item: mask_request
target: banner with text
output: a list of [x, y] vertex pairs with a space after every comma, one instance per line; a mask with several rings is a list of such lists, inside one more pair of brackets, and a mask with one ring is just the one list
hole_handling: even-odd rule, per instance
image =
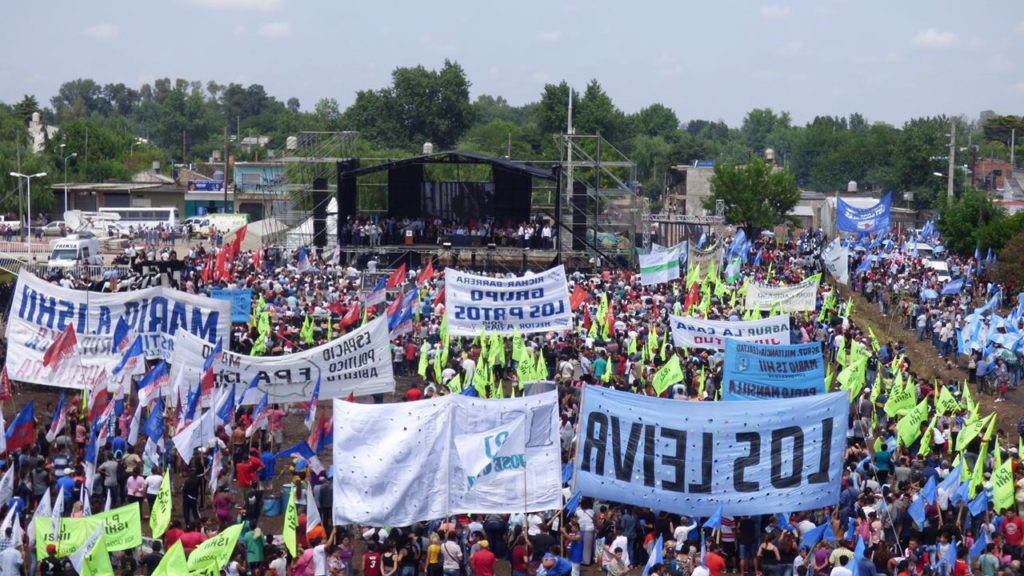
[[[240, 402], [247, 404], [256, 404], [266, 391], [271, 403], [289, 403], [309, 401], [318, 376], [321, 382], [320, 399], [345, 397], [350, 393], [360, 396], [394, 391], [395, 386], [386, 319], [382, 316], [341, 337], [317, 347], [281, 356], [254, 356], [225, 352], [213, 365], [217, 386], [236, 385], [236, 393], [241, 394], [253, 379], [257, 379], [259, 393], [250, 391]], [[213, 350], [214, 346], [200, 339], [188, 335], [179, 339], [169, 381], [175, 382], [181, 370], [186, 382], [197, 382], [200, 378], [205, 359]]]
[[704, 249], [698, 248], [694, 242], [689, 243], [688, 247], [687, 268], [693, 268], [699, 265], [702, 269], [706, 270], [710, 262], [714, 261], [717, 265], [722, 261], [723, 255], [723, 247], [717, 239], [713, 245]]
[[814, 509], [837, 504], [846, 438], [848, 399], [845, 392], [781, 401], [733, 402], [680, 402], [585, 385], [583, 393], [579, 451], [575, 467], [577, 488], [583, 495], [690, 516], [710, 516], [722, 506], [725, 516], [754, 515]]
[[670, 319], [674, 347], [698, 348], [723, 350], [727, 338], [750, 342], [777, 345], [791, 343], [789, 315], [783, 314], [762, 319], [746, 321], [709, 320], [671, 315]]
[[[8, 343], [7, 368], [11, 380], [54, 386], [89, 389], [107, 381], [110, 373], [122, 359], [122, 353], [111, 353], [114, 334], [119, 319], [124, 319], [131, 333], [141, 335], [146, 357], [171, 360], [177, 338], [186, 332], [206, 342], [215, 343], [219, 337], [230, 338], [230, 303], [162, 287], [157, 287], [127, 292], [101, 293], [67, 289], [47, 282], [22, 270], [14, 290], [6, 333]], [[74, 325], [77, 341], [74, 360], [60, 363], [57, 372], [43, 365], [43, 355], [68, 324]]]
[[553, 331], [558, 332], [572, 329], [572, 316], [564, 267], [559, 266], [537, 274], [511, 278], [502, 278], [472, 275], [449, 268], [445, 270], [446, 314], [449, 333], [456, 336], [475, 336], [485, 332], [511, 335], [516, 328], [522, 334]]
[[786, 286], [767, 286], [754, 283], [748, 284], [745, 305], [746, 309], [757, 309], [763, 311], [768, 311], [774, 308], [782, 312], [793, 312], [814, 311], [815, 307], [817, 291], [820, 280], [820, 275], [816, 275], [798, 284]]
[[826, 394], [824, 385], [825, 373], [822, 349], [819, 343], [791, 345], [765, 345], [728, 339], [726, 344], [723, 380], [723, 400], [789, 399]]
[[880, 201], [868, 208], [857, 208], [847, 203], [841, 198], [837, 198], [836, 219], [836, 225], [839, 231], [863, 234], [881, 232], [889, 228], [891, 221], [891, 207], [892, 195], [890, 191]]
[[83, 518], [61, 518], [57, 541], [55, 541], [49, 515], [35, 522], [35, 530], [36, 554], [38, 558], [46, 558], [46, 549], [48, 544], [56, 543], [58, 547], [57, 557], [68, 556], [78, 549], [96, 529], [100, 522], [104, 522], [105, 538], [105, 546], [109, 552], [128, 550], [138, 547], [142, 544], [140, 506], [137, 502]]
[[251, 288], [237, 289], [213, 288], [210, 295], [213, 299], [226, 301], [231, 303], [231, 321], [234, 323], [249, 323], [252, 310], [252, 292]]
[[453, 395], [410, 403], [373, 405], [334, 400], [334, 524], [347, 524], [403, 526], [456, 513], [510, 513], [559, 509], [562, 504], [560, 450], [558, 436], [558, 395], [557, 390], [523, 398], [492, 400]]

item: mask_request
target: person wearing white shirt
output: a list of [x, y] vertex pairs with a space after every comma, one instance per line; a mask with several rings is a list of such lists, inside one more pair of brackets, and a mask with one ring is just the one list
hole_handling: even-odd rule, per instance
[[673, 535], [676, 545], [675, 549], [677, 553], [685, 550], [687, 546], [686, 542], [688, 538], [688, 534], [699, 526], [695, 520], [691, 519], [692, 523], [688, 526], [684, 526], [681, 520], [680, 525], [675, 528]]

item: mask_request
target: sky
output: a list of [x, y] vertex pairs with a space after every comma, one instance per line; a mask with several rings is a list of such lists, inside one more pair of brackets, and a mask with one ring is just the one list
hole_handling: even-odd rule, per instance
[[596, 77], [618, 107], [629, 114], [657, 101], [674, 109], [681, 120], [720, 119], [736, 127], [751, 108], [787, 110], [798, 125], [821, 115], [863, 114], [869, 120], [901, 125], [912, 117], [946, 114], [976, 118], [982, 110], [1024, 115], [1024, 0], [991, 0], [975, 3], [958, 0], [745, 0], [608, 2], [604, 0], [441, 1], [257, 0], [34, 0], [6, 5], [5, 48], [0, 54], [0, 101], [12, 103], [31, 93], [46, 105], [64, 81], [89, 77], [101, 84], [122, 82], [135, 87], [161, 77], [261, 85], [281, 102], [296, 96], [307, 111], [322, 97], [335, 97], [343, 109], [354, 100], [356, 91], [387, 86], [392, 69], [402, 66], [440, 67], [447, 58], [462, 64], [472, 85], [471, 96], [500, 95], [516, 106], [538, 100], [545, 84], [565, 80], [579, 90]]

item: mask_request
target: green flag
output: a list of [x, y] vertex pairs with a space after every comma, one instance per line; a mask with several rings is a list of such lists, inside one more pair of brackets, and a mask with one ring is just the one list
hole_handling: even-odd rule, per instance
[[283, 538], [286, 547], [293, 558], [296, 558], [296, 533], [298, 525], [298, 515], [295, 500], [295, 496], [296, 490], [293, 484], [289, 496], [284, 517]]
[[167, 552], [153, 572], [153, 576], [179, 576], [188, 574], [188, 568], [186, 558], [181, 541], [179, 539]]
[[947, 387], [943, 385], [939, 394], [935, 401], [936, 412], [941, 415], [951, 414], [953, 412], [958, 408], [959, 404]]
[[427, 376], [427, 370], [429, 363], [428, 354], [429, 344], [425, 342], [421, 345], [417, 373], [425, 380]]
[[160, 538], [166, 530], [170, 522], [171, 516], [172, 499], [170, 477], [171, 473], [169, 467], [164, 474], [159, 494], [154, 502], [151, 512], [150, 521], [151, 534], [155, 538]]
[[993, 487], [993, 501], [995, 510], [997, 513], [1014, 505], [1014, 478], [1012, 464], [1012, 460], [1008, 458], [993, 472], [991, 479]]
[[995, 414], [991, 414], [983, 419], [975, 419], [967, 423], [958, 434], [955, 448], [958, 452], [963, 450], [983, 431]]
[[678, 355], [673, 354], [671, 358], [656, 374], [652, 382], [652, 384], [657, 394], [661, 394], [671, 385], [681, 381], [683, 378], [683, 374]]
[[214, 575], [219, 573], [220, 568], [227, 565], [234, 551], [243, 526], [240, 522], [228, 528], [199, 545], [188, 557], [187, 566], [189, 573], [193, 575], [206, 574]]
[[928, 399], [926, 398], [919, 403], [909, 412], [900, 419], [897, 425], [897, 435], [898, 441], [902, 446], [907, 447], [911, 446], [921, 435], [921, 425], [928, 419]]
[[910, 382], [903, 383], [903, 379], [902, 372], [898, 372], [892, 389], [884, 407], [886, 414], [890, 417], [895, 417], [904, 414], [915, 406], [917, 401], [916, 396], [916, 387]]
[[457, 374], [449, 380], [448, 385], [449, 389], [452, 393], [457, 394], [461, 393], [463, 388], [461, 380], [461, 374]]

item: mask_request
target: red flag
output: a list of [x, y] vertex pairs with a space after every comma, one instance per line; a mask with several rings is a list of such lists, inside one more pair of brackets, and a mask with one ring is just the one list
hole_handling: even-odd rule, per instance
[[210, 256], [203, 270], [202, 276], [202, 280], [204, 284], [209, 284], [212, 278], [213, 264], [213, 258], [214, 257]]
[[441, 291], [440, 292], [437, 296], [435, 303], [434, 302], [435, 305], [443, 303], [445, 299], [445, 287], [442, 287]]
[[605, 319], [604, 320], [604, 325], [607, 326], [610, 332], [614, 330], [615, 317], [614, 314], [614, 302], [609, 302], [609, 304]]
[[390, 290], [403, 283], [406, 275], [406, 264], [402, 263], [389, 277], [386, 285], [386, 289]]
[[46, 350], [43, 356], [42, 363], [44, 367], [49, 367], [53, 370], [56, 370], [60, 363], [68, 357], [74, 354], [74, 349], [77, 344], [77, 340], [73, 324], [69, 323], [61, 333], [51, 344]]
[[346, 399], [347, 402], [354, 402], [354, 391], [350, 392]]
[[329, 305], [327, 307], [331, 314], [335, 316], [342, 316], [344, 308], [340, 301]]
[[215, 380], [213, 368], [212, 367], [204, 372], [200, 382], [201, 396], [202, 398], [212, 395], [215, 385]]
[[589, 310], [589, 307], [584, 307], [584, 313], [583, 324], [585, 329], [589, 331], [592, 322]]
[[416, 282], [417, 286], [421, 286], [431, 280], [434, 274], [434, 270], [433, 265], [431, 260], [425, 268], [421, 272], [418, 277]]
[[88, 415], [88, 420], [94, 422], [103, 412], [106, 408], [109, 401], [110, 396], [105, 384], [101, 384], [103, 387], [96, 396], [91, 404]]
[[570, 298], [571, 309], [574, 311], [583, 303], [589, 301], [590, 297], [589, 293], [581, 285], [577, 284]]
[[253, 254], [252, 259], [253, 265], [257, 270], [261, 268], [261, 263], [263, 252], [262, 248]]
[[214, 278], [219, 279], [226, 274], [226, 254], [224, 248], [218, 252], [216, 260], [216, 265], [214, 273]]
[[34, 442], [35, 438], [34, 405], [34, 400], [30, 400], [18, 414], [10, 424], [6, 432], [6, 451], [10, 453], [30, 445]]
[[355, 324], [359, 319], [359, 307], [358, 303], [353, 303], [349, 308], [347, 313], [341, 320], [339, 324], [339, 329], [344, 329]]
[[395, 315], [400, 309], [403, 298], [400, 294], [394, 301], [387, 309], [387, 314], [389, 317]]
[[694, 282], [688, 292], [684, 302], [684, 311], [689, 311], [690, 308], [698, 303], [700, 299], [700, 294], [699, 287], [698, 283]]
[[236, 231], [236, 236], [234, 242], [236, 246], [236, 253], [241, 244], [244, 240], [246, 236], [247, 232], [247, 226], [243, 226]]

